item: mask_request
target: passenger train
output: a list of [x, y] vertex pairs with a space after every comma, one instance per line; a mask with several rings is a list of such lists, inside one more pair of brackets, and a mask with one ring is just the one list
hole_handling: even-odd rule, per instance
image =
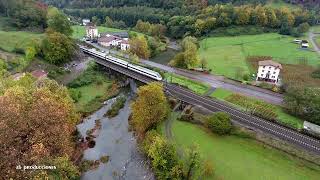
[[92, 49], [88, 49], [85, 47], [80, 46], [80, 49], [84, 52], [88, 53], [92, 55], [105, 60], [123, 67], [144, 75], [156, 80], [161, 81], [162, 79], [161, 75], [159, 73], [148, 69], [137, 65], [131, 64], [126, 61], [110, 56], [105, 53], [100, 52], [95, 50], [94, 48]]

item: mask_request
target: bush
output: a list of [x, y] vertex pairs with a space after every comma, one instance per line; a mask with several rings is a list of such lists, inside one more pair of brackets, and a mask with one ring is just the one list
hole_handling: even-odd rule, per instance
[[203, 168], [202, 172], [203, 176], [208, 177], [213, 176], [214, 174], [214, 167], [211, 161], [207, 160], [205, 160], [203, 164]]
[[218, 112], [208, 118], [207, 123], [207, 127], [212, 131], [220, 135], [230, 134], [232, 129], [231, 119], [229, 115], [226, 113], [222, 112]]
[[74, 101], [76, 104], [82, 96], [81, 91], [78, 90], [73, 88], [69, 88], [71, 89], [67, 89], [69, 90], [69, 94]]
[[108, 110], [106, 114], [107, 117], [111, 118], [117, 116], [119, 112], [119, 110], [123, 108], [125, 104], [126, 100], [126, 98], [124, 97], [119, 97], [121, 98], [117, 98], [116, 102], [112, 104], [111, 109]]

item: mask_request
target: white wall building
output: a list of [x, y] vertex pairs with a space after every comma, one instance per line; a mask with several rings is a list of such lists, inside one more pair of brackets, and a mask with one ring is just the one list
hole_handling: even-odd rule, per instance
[[120, 46], [121, 50], [125, 51], [130, 49], [130, 45], [128, 41], [129, 40], [125, 40], [125, 39], [121, 41], [120, 45], [121, 47]]
[[82, 25], [85, 26], [89, 23], [90, 23], [90, 19], [83, 19], [82, 21]]
[[98, 38], [99, 36], [98, 30], [96, 26], [92, 23], [88, 23], [86, 26], [86, 37], [92, 39]]
[[271, 60], [267, 60], [265, 61], [259, 61], [258, 65], [259, 65], [257, 76], [257, 81], [264, 81], [274, 83], [278, 83], [279, 79], [280, 72], [282, 68], [282, 65], [278, 63]]

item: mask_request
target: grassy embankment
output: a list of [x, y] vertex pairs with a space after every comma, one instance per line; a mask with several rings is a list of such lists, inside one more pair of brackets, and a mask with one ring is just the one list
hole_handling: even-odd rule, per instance
[[207, 92], [210, 88], [210, 86], [203, 83], [199, 82], [186, 78], [183, 77], [178, 75], [167, 73], [164, 75], [168, 82], [178, 84], [185, 87], [198, 94], [202, 95]]
[[[303, 126], [303, 121], [297, 118], [286, 113], [280, 106], [272, 105], [278, 117], [277, 118], [278, 121], [285, 124], [289, 126], [297, 129], [301, 129]], [[234, 93], [230, 91], [220, 88], [219, 88], [215, 90], [210, 96], [218, 99], [226, 101], [233, 104], [240, 109], [242, 109], [242, 107], [238, 105], [235, 104], [237, 103], [233, 101], [232, 98], [230, 98]], [[245, 97], [247, 102], [249, 102], [253, 103], [257, 101], [262, 101], [253, 98]], [[267, 103], [266, 106], [268, 105]]]
[[196, 125], [185, 122], [178, 121], [174, 121], [172, 130], [173, 132], [174, 141], [178, 147], [186, 148], [195, 143], [199, 145], [199, 149], [205, 159], [211, 160], [214, 164], [215, 172], [215, 176], [207, 179], [220, 179], [231, 180], [236, 179], [241, 180], [274, 179], [288, 180], [317, 179], [320, 177], [320, 167], [297, 158], [283, 152], [264, 145], [259, 143], [255, 140], [232, 135], [230, 136], [219, 136], [209, 132], [205, 129]]
[[301, 50], [297, 44], [292, 43], [293, 37], [280, 35], [275, 33], [264, 33], [266, 34], [252, 35], [244, 35], [232, 37], [209, 37], [201, 41], [201, 46], [199, 52], [200, 56], [206, 58], [208, 62], [208, 68], [211, 68], [213, 73], [236, 79], [242, 79], [238, 74], [252, 73], [246, 61], [246, 56], [272, 56], [274, 60], [284, 64], [299, 64], [302, 59], [307, 59], [309, 65], [315, 66], [319, 64], [319, 55], [311, 50], [312, 46], [309, 50]]
[[266, 4], [266, 6], [274, 8], [280, 8], [285, 7], [290, 9], [291, 10], [297, 10], [302, 8], [298, 5], [291, 4], [289, 3], [284, 2], [286, 1], [280, 0], [269, 0]]

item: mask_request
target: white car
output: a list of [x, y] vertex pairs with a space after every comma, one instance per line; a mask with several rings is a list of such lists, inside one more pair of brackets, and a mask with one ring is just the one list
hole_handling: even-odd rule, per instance
[[301, 44], [302, 40], [300, 39], [294, 39], [293, 42], [297, 44]]

